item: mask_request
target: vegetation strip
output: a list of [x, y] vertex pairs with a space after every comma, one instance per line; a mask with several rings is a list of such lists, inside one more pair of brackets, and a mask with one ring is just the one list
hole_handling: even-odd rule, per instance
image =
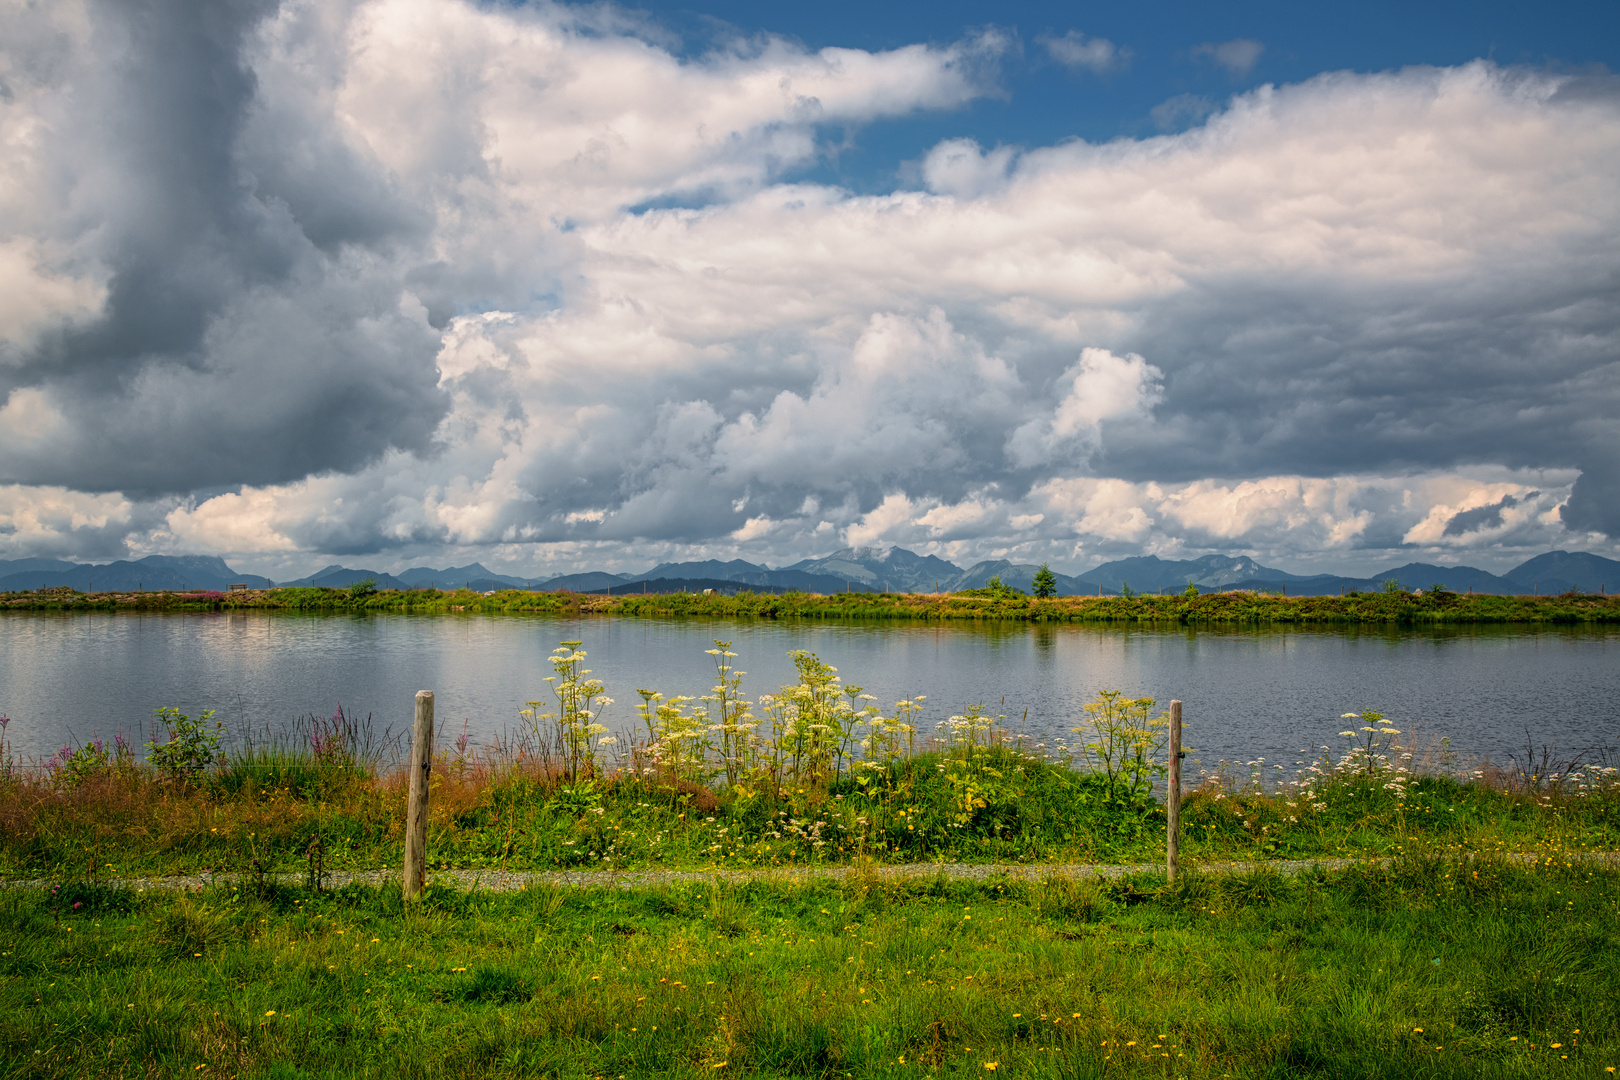
[[1169, 595], [1030, 597], [1008, 587], [975, 589], [949, 594], [866, 593], [705, 595], [697, 594], [608, 595], [565, 592], [396, 590], [380, 591], [362, 585], [346, 589], [301, 587], [235, 592], [148, 592], [84, 593], [65, 587], [0, 595], [0, 611], [206, 611], [241, 610], [439, 614], [615, 615], [620, 616], [845, 620], [1002, 621], [1177, 625], [1276, 624], [1280, 625], [1587, 624], [1620, 622], [1620, 596], [1569, 593], [1552, 596], [1513, 596], [1458, 593], [1438, 587], [1417, 592], [1400, 589], [1335, 596], [1294, 597], [1248, 592], [1192, 592]]
[[[1165, 772], [1165, 726], [1153, 700], [1106, 691], [1084, 708], [1072, 741], [1030, 742], [1007, 733], [1003, 718], [974, 705], [920, 735], [925, 702], [919, 695], [883, 710], [810, 652], [793, 652], [799, 682], [749, 699], [726, 641], [709, 650], [715, 680], [710, 693], [697, 700], [639, 689], [642, 731], [612, 736], [599, 721], [607, 687], [591, 677], [580, 642], [571, 640], [552, 653], [551, 702], [536, 701], [523, 711], [520, 738], [475, 753], [462, 735], [432, 761], [427, 872], [776, 871], [860, 864], [1147, 864], [1164, 858], [1166, 815], [1154, 787]], [[219, 721], [164, 708], [144, 762], [125, 739], [65, 747], [40, 769], [17, 766], [0, 725], [0, 876], [14, 878], [127, 878], [222, 871], [323, 875], [397, 869], [404, 844], [405, 777], [384, 769], [366, 723], [339, 711], [275, 738], [224, 751]], [[1444, 744], [1418, 744], [1374, 711], [1342, 716], [1338, 745], [1297, 759], [1293, 774], [1261, 760], [1217, 765], [1182, 801], [1183, 858], [1190, 863], [1366, 858], [1426, 852], [1454, 857], [1533, 850], [1610, 851], [1620, 848], [1620, 772], [1606, 764], [1527, 753], [1512, 769], [1470, 769]]]

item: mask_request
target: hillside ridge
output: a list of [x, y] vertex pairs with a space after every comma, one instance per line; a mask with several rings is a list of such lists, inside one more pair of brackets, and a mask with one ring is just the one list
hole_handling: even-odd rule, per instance
[[[450, 568], [414, 567], [396, 574], [332, 564], [302, 578], [278, 582], [234, 570], [219, 556], [155, 555], [103, 564], [84, 564], [44, 558], [0, 560], [0, 593], [68, 587], [78, 591], [224, 591], [234, 584], [259, 589], [275, 586], [349, 587], [370, 579], [380, 590], [398, 589], [567, 591], [608, 594], [745, 586], [764, 592], [840, 593], [845, 591], [926, 594], [984, 588], [993, 581], [1028, 592], [1038, 565], [987, 559], [965, 569], [934, 555], [921, 556], [904, 548], [848, 548], [779, 568], [738, 559], [661, 563], [639, 575], [589, 571], [535, 578], [493, 572], [479, 563]], [[1389, 581], [1406, 590], [1428, 590], [1437, 585], [1455, 592], [1501, 595], [1620, 592], [1620, 562], [1593, 553], [1556, 550], [1534, 556], [1501, 576], [1471, 566], [1410, 563], [1365, 577], [1326, 574], [1300, 575], [1261, 565], [1251, 557], [1210, 554], [1189, 560], [1166, 560], [1150, 554], [1109, 561], [1075, 576], [1054, 572], [1058, 596], [1123, 596], [1185, 591], [1189, 585], [1201, 591], [1240, 590], [1312, 597], [1382, 590]]]

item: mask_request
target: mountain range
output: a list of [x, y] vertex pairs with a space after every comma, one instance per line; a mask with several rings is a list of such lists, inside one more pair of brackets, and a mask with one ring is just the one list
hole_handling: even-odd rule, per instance
[[194, 555], [172, 556], [154, 555], [133, 561], [120, 561], [100, 565], [82, 564], [50, 559], [0, 560], [0, 591], [17, 591], [66, 586], [82, 591], [225, 591], [230, 584], [247, 584], [256, 588], [265, 587], [269, 580], [261, 576], [237, 573], [219, 557]]
[[[67, 586], [84, 591], [181, 590], [226, 590], [230, 584], [346, 587], [371, 578], [379, 589], [569, 590], [588, 594], [752, 589], [763, 592], [801, 591], [827, 594], [846, 590], [927, 593], [984, 587], [993, 577], [1027, 592], [1038, 566], [1001, 560], [981, 561], [966, 570], [936, 556], [922, 556], [902, 548], [851, 548], [777, 569], [740, 560], [663, 563], [638, 576], [595, 571], [534, 579], [498, 574], [477, 563], [442, 570], [420, 566], [394, 574], [333, 564], [302, 579], [272, 583], [262, 576], [237, 573], [218, 556], [155, 556], [94, 566], [50, 559], [0, 560], [0, 592]], [[1473, 567], [1410, 563], [1364, 578], [1323, 574], [1304, 576], [1266, 567], [1245, 556], [1208, 555], [1192, 560], [1163, 560], [1151, 555], [1111, 561], [1076, 576], [1054, 573], [1058, 595], [1119, 595], [1127, 592], [1180, 592], [1190, 584], [1203, 591], [1242, 589], [1302, 596], [1378, 590], [1391, 578], [1407, 589], [1440, 585], [1458, 592], [1505, 594], [1620, 591], [1620, 562], [1591, 553], [1555, 551], [1539, 555], [1500, 576]]]

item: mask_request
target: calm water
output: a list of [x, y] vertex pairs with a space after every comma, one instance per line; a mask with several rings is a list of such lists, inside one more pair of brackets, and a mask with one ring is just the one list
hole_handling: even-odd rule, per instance
[[711, 638], [732, 639], [750, 697], [790, 681], [792, 649], [811, 649], [888, 706], [903, 695], [926, 694], [930, 724], [981, 701], [1038, 740], [1065, 736], [1099, 688], [1184, 701], [1189, 740], [1204, 764], [1263, 756], [1290, 767], [1302, 751], [1342, 743], [1340, 713], [1371, 707], [1430, 737], [1449, 736], [1457, 749], [1501, 761], [1524, 745], [1525, 731], [1563, 751], [1620, 744], [1620, 631], [1491, 629], [1404, 632], [1322, 631], [1165, 632], [1017, 625], [994, 628], [893, 625], [830, 626], [775, 623], [501, 617], [317, 616], [270, 614], [105, 615], [37, 613], [0, 617], [0, 706], [14, 750], [33, 759], [69, 742], [124, 731], [145, 741], [153, 707], [172, 704], [192, 713], [211, 707], [234, 728], [283, 729], [300, 713], [328, 714], [338, 705], [398, 731], [409, 726], [414, 691], [434, 689], [440, 730], [453, 738], [465, 720], [475, 742], [515, 727], [523, 703], [546, 695], [547, 655], [561, 639], [584, 639], [590, 666], [616, 699], [606, 718], [615, 731], [636, 725], [636, 687], [697, 696], [712, 683]]

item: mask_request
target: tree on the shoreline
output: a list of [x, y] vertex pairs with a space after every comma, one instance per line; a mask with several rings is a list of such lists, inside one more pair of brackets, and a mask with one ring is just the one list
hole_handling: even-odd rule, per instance
[[1031, 587], [1034, 596], [1038, 598], [1049, 598], [1055, 595], [1057, 586], [1055, 576], [1047, 564], [1043, 563], [1033, 578]]

